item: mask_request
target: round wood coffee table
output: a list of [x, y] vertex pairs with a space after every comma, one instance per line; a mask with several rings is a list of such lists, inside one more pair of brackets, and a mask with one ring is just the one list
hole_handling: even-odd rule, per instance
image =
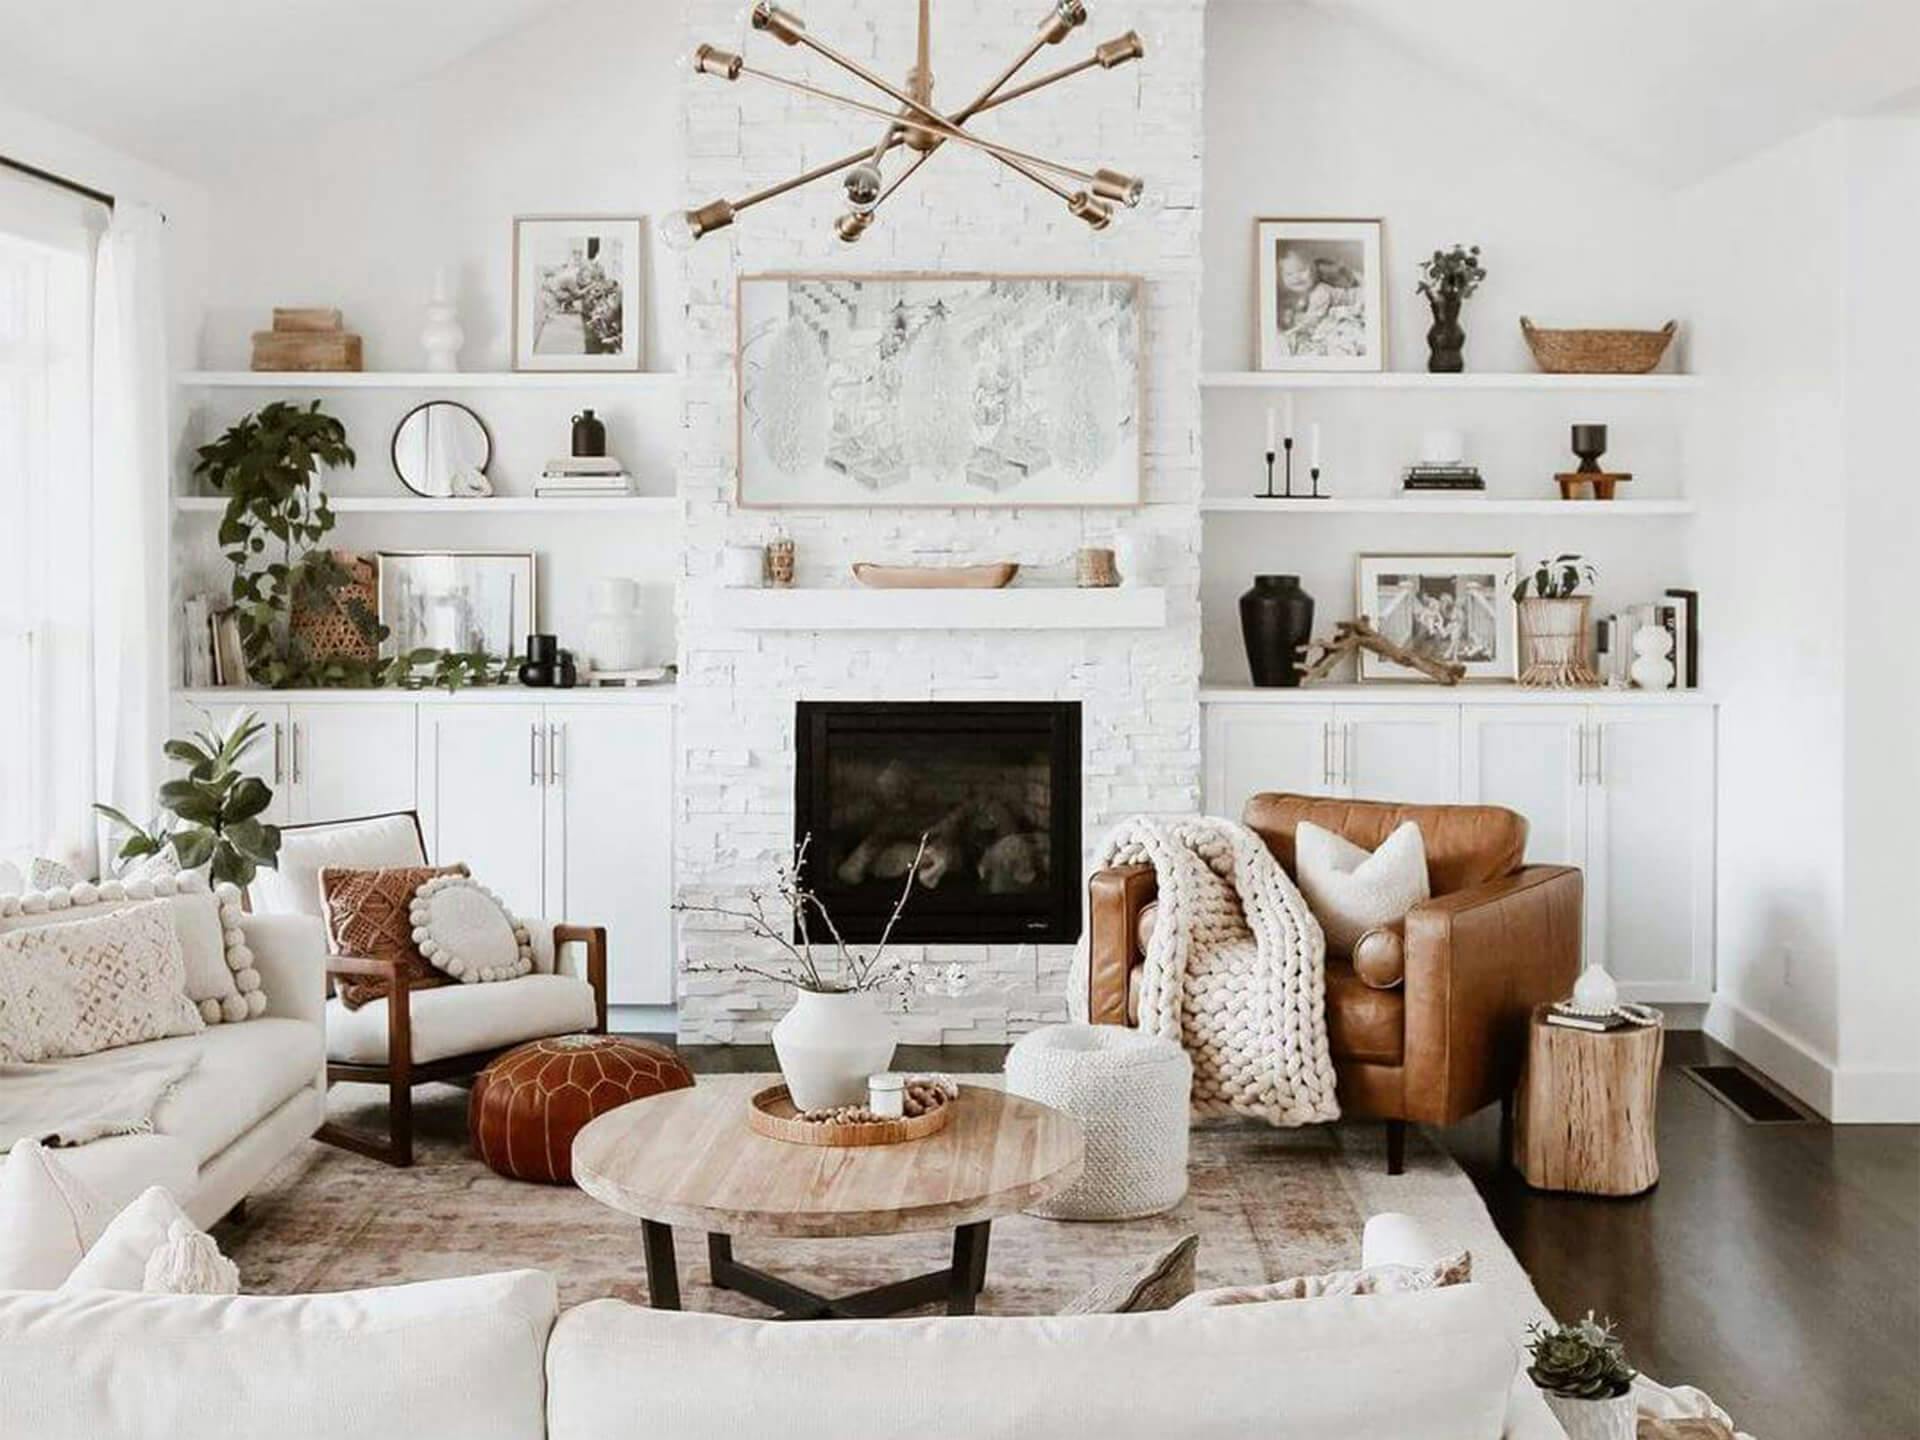
[[[655, 1308], [680, 1309], [672, 1226], [706, 1231], [713, 1284], [752, 1296], [795, 1318], [875, 1317], [945, 1300], [948, 1314], [971, 1314], [984, 1282], [991, 1220], [1034, 1204], [1073, 1183], [1083, 1169], [1084, 1137], [1078, 1121], [1051, 1107], [985, 1087], [963, 1086], [950, 1124], [929, 1138], [897, 1144], [856, 1148], [813, 1147], [766, 1138], [750, 1130], [745, 1112], [751, 1095], [764, 1082], [748, 1077], [708, 1077], [693, 1087], [637, 1100], [594, 1119], [575, 1137], [572, 1171], [579, 1188], [612, 1208], [641, 1218], [651, 1301]], [[954, 1236], [951, 1267], [834, 1299], [733, 1259], [732, 1236], [869, 1237], [952, 1228]]]

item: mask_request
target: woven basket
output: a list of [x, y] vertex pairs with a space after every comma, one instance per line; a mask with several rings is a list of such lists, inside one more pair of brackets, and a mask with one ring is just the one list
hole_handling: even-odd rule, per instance
[[1650, 372], [1657, 366], [1677, 330], [1677, 322], [1670, 321], [1658, 331], [1624, 330], [1548, 330], [1535, 327], [1525, 315], [1520, 320], [1521, 329], [1540, 369], [1548, 373], [1589, 373], [1634, 374]]

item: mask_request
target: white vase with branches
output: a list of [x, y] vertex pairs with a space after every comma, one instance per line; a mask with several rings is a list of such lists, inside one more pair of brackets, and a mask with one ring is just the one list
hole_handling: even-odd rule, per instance
[[[772, 1029], [772, 1040], [792, 1101], [802, 1111], [865, 1103], [869, 1076], [888, 1069], [896, 1045], [892, 1020], [878, 1002], [881, 991], [907, 988], [913, 981], [913, 966], [888, 952], [891, 935], [908, 902], [927, 850], [923, 836], [877, 944], [867, 949], [847, 944], [822, 900], [801, 881], [811, 836], [797, 844], [791, 861], [778, 867], [773, 895], [758, 888], [748, 890], [746, 907], [682, 902], [675, 909], [718, 916], [737, 922], [769, 952], [768, 958], [688, 963], [688, 973], [724, 973], [768, 979], [794, 988], [795, 1004]], [[827, 939], [815, 941], [814, 930], [824, 930]]]

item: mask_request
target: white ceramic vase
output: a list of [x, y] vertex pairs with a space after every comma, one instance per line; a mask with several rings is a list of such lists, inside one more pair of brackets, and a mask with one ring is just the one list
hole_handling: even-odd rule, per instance
[[1549, 1408], [1570, 1440], [1635, 1440], [1637, 1423], [1637, 1406], [1632, 1394], [1596, 1400], [1567, 1397], [1548, 1392], [1543, 1395]]
[[794, 1006], [772, 1029], [772, 1040], [790, 1096], [799, 1109], [808, 1110], [866, 1103], [869, 1076], [889, 1070], [895, 1046], [893, 1020], [882, 1011], [874, 992], [825, 993], [796, 989]]
[[433, 296], [426, 308], [426, 317], [420, 339], [425, 358], [425, 369], [431, 372], [451, 373], [459, 370], [458, 356], [466, 337], [459, 321], [449, 273], [443, 269], [436, 273]]

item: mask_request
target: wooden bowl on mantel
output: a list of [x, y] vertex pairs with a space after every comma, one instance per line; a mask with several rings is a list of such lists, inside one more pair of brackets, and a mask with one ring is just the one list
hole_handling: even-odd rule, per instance
[[1013, 562], [953, 566], [885, 565], [857, 561], [851, 568], [855, 578], [866, 587], [888, 589], [993, 589], [1006, 587], [1018, 573], [1019, 565]]
[[826, 1147], [862, 1147], [895, 1144], [924, 1138], [945, 1129], [959, 1100], [954, 1098], [918, 1116], [859, 1123], [802, 1121], [785, 1084], [778, 1084], [754, 1093], [748, 1108], [749, 1127], [762, 1136], [790, 1143]]

